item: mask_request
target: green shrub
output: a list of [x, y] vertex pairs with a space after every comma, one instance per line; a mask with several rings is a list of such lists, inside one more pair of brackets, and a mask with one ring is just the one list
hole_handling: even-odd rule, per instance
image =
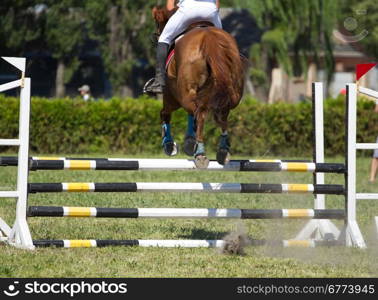
[[[78, 98], [50, 99], [33, 97], [30, 133], [30, 148], [32, 153], [54, 154], [73, 153], [82, 154], [99, 153], [122, 153], [127, 154], [150, 153], [161, 153], [161, 135], [159, 114], [162, 106], [162, 102], [144, 97], [136, 99], [123, 99], [115, 98], [108, 101], [101, 100], [87, 103]], [[312, 131], [311, 102], [303, 102], [296, 104], [284, 103], [264, 104], [250, 98], [245, 100], [230, 114], [229, 125], [233, 154], [248, 156], [312, 156]], [[325, 146], [327, 155], [344, 155], [344, 98], [325, 100]], [[378, 115], [373, 110], [375, 103], [361, 99], [358, 104], [358, 141], [374, 142], [378, 131]], [[1, 138], [10, 138], [18, 135], [18, 99], [0, 95], [0, 122]], [[172, 132], [177, 142], [181, 144], [185, 135], [186, 123], [186, 114], [182, 109], [173, 114], [172, 123]], [[205, 128], [207, 149], [212, 153], [216, 149], [220, 132], [210, 116]]]

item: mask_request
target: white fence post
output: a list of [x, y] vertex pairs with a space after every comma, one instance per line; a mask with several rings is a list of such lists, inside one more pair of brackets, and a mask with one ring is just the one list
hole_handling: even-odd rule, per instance
[[346, 206], [346, 213], [347, 217], [345, 227], [345, 241], [347, 246], [356, 246], [360, 248], [365, 248], [366, 245], [356, 220], [356, 144], [357, 122], [357, 84], [347, 84], [346, 113], [346, 137], [345, 142], [346, 152], [345, 150], [346, 159], [345, 163], [347, 172], [345, 176]]

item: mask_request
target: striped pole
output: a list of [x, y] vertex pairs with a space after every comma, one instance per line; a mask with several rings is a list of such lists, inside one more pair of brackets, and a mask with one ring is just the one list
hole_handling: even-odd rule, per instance
[[[33, 242], [36, 247], [51, 247], [74, 248], [87, 248], [96, 247], [119, 246], [129, 246], [173, 248], [221, 248], [225, 246], [226, 242], [222, 240], [34, 240]], [[337, 246], [342, 244], [340, 242], [334, 241], [304, 240], [280, 240], [276, 241], [262, 240], [251, 240], [249, 244], [251, 246], [260, 246], [285, 247], [296, 247], [311, 248], [321, 246]]]
[[[193, 170], [197, 169], [194, 160], [178, 159], [68, 159], [64, 157], [53, 157], [49, 159], [46, 157], [33, 157], [30, 161], [30, 170], [115, 170]], [[331, 163], [321, 163], [317, 164], [309, 162], [301, 162], [277, 160], [234, 160], [225, 165], [221, 165], [215, 161], [211, 161], [206, 170], [217, 171], [236, 171], [259, 172], [279, 172], [283, 171], [290, 172], [311, 172], [334, 173], [345, 173], [345, 167], [343, 164]], [[0, 166], [12, 166], [17, 165], [17, 157], [0, 157]]]
[[321, 185], [305, 184], [266, 184], [244, 183], [192, 183], [170, 182], [138, 182], [134, 183], [29, 183], [29, 193], [65, 192], [200, 192], [223, 193], [300, 193], [323, 194], [335, 194], [339, 195], [344, 194], [344, 187], [341, 185], [329, 185], [325, 184]]
[[[149, 164], [150, 163], [156, 162], [158, 163], [163, 161], [168, 163], [172, 163], [186, 161], [191, 161], [184, 159], [162, 159], [128, 158], [93, 158], [71, 157], [66, 157], [54, 156], [50, 157], [46, 156], [34, 156], [29, 158], [29, 160], [39, 161], [42, 160], [56, 161], [57, 160], [84, 160], [107, 161], [137, 161]], [[291, 160], [269, 159], [254, 159], [250, 160], [232, 160], [232, 162], [250, 161], [251, 162], [306, 162], [310, 164], [311, 160]], [[18, 158], [15, 156], [0, 156], [0, 166], [18, 166]]]
[[28, 209], [28, 217], [86, 217], [109, 218], [191, 218], [248, 219], [277, 219], [284, 218], [301, 219], [305, 218], [322, 219], [345, 219], [345, 210], [334, 210], [294, 209], [229, 209], [207, 208], [107, 208], [85, 207], [67, 207], [45, 206], [30, 206]]

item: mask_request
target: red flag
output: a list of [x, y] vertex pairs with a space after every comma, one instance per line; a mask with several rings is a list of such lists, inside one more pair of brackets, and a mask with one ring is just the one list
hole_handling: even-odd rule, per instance
[[356, 67], [356, 80], [358, 81], [362, 76], [366, 74], [369, 70], [377, 65], [377, 63], [368, 63], [364, 64], [357, 64]]

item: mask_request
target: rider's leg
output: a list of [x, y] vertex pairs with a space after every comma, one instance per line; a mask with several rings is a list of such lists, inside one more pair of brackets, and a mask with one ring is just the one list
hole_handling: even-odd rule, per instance
[[153, 84], [149, 87], [147, 89], [148, 92], [155, 93], [163, 93], [163, 92], [165, 85], [165, 63], [169, 48], [169, 44], [159, 42], [157, 46], [156, 61], [155, 78]]
[[187, 22], [185, 22], [185, 14], [180, 8], [176, 13], [172, 15], [159, 38], [157, 49], [156, 62], [155, 79], [152, 85], [147, 88], [147, 91], [153, 93], [162, 93], [164, 89], [165, 85], [165, 66], [166, 60], [168, 53], [169, 47], [174, 38], [178, 35], [185, 30], [185, 26], [187, 26]]

